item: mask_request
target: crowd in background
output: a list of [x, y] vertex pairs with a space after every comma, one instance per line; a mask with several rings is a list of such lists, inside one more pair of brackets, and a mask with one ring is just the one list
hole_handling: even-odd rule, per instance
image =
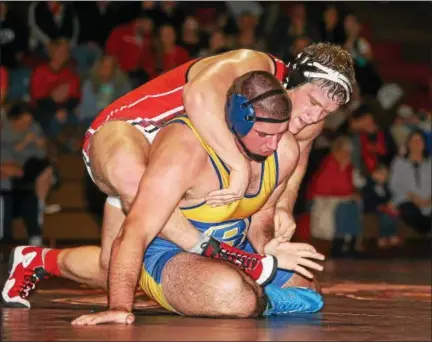
[[[296, 214], [310, 217], [310, 234], [315, 237], [333, 241], [333, 255], [354, 254], [363, 230], [362, 217], [365, 212], [375, 214], [379, 220], [379, 246], [383, 248], [402, 244], [397, 228], [402, 220], [420, 234], [431, 234], [431, 157], [432, 150], [431, 111], [401, 105], [389, 116], [382, 115], [383, 107], [390, 108], [389, 102], [396, 103], [400, 89], [382, 79], [374, 63], [371, 45], [362, 33], [362, 25], [355, 14], [345, 12], [339, 3], [323, 6], [319, 20], [311, 20], [306, 5], [302, 3], [228, 1], [203, 3], [166, 1], [114, 2], [107, 1], [85, 2], [49, 2], [31, 2], [23, 16], [22, 7], [14, 11], [7, 2], [0, 2], [1, 81], [1, 202], [3, 215], [0, 236], [6, 242], [12, 240], [10, 227], [13, 218], [20, 215], [25, 219], [30, 244], [42, 244], [43, 213], [51, 213], [62, 209], [57, 205], [48, 203], [49, 193], [59, 182], [53, 162], [59, 153], [79, 153], [84, 132], [101, 109], [135, 87], [193, 58], [208, 56], [239, 48], [254, 49], [271, 53], [287, 62], [309, 44], [324, 41], [341, 45], [349, 51], [354, 59], [357, 82], [352, 100], [327, 119], [324, 131], [315, 143], [308, 170], [296, 208]], [[93, 187], [89, 193], [90, 197], [97, 190]]]

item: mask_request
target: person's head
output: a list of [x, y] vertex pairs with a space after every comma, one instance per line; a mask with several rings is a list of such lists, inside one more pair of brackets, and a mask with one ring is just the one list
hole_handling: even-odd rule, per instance
[[360, 32], [361, 26], [361, 25], [357, 18], [354, 14], [349, 14], [345, 17], [344, 22], [344, 29], [348, 36], [358, 36]]
[[291, 49], [291, 53], [293, 56], [297, 56], [300, 53], [308, 46], [311, 44], [311, 40], [310, 38], [306, 36], [301, 36], [303, 37], [298, 37], [295, 39]]
[[162, 46], [167, 47], [171, 47], [175, 45], [176, 39], [176, 34], [173, 26], [169, 24], [164, 24], [160, 27], [159, 32], [159, 38], [162, 45]]
[[353, 127], [355, 131], [365, 133], [376, 133], [378, 129], [378, 125], [377, 124], [373, 113], [374, 113], [373, 107], [367, 104], [363, 104], [353, 112], [352, 117], [353, 123]]
[[352, 142], [350, 138], [346, 136], [339, 136], [332, 142], [331, 151], [334, 156], [338, 161], [342, 163], [347, 164], [351, 161], [352, 157], [353, 146]]
[[62, 39], [58, 39], [60, 40], [56, 40], [52, 41], [49, 47], [50, 65], [51, 64], [53, 68], [57, 69], [62, 67], [68, 62], [70, 55], [69, 43], [66, 40]]
[[237, 21], [237, 25], [240, 32], [255, 30], [256, 27], [258, 23], [258, 18], [250, 12], [244, 12], [238, 17]]
[[18, 102], [11, 106], [7, 114], [7, 118], [11, 123], [15, 129], [21, 131], [25, 131], [29, 129], [33, 121], [32, 109], [31, 105], [25, 102]]
[[285, 83], [286, 88], [293, 103], [293, 109], [292, 116], [289, 127], [291, 133], [296, 134], [308, 125], [312, 125], [323, 120], [331, 113], [337, 110], [342, 105], [348, 102], [351, 98], [352, 90], [355, 83], [355, 78], [353, 61], [349, 53], [342, 48], [336, 45], [328, 43], [311, 44], [305, 48], [302, 53], [297, 56], [289, 63]]
[[148, 16], [146, 12], [142, 11], [140, 13], [135, 21], [135, 28], [138, 35], [143, 36], [147, 36], [152, 34], [154, 26], [154, 23], [152, 19]]
[[389, 170], [388, 169], [385, 165], [379, 164], [372, 173], [372, 178], [376, 183], [381, 184], [381, 185], [386, 183], [388, 179], [389, 174]]
[[337, 9], [336, 6], [332, 5], [329, 5], [325, 10], [323, 14], [324, 21], [328, 27], [335, 27], [338, 22], [339, 18], [339, 14]]
[[110, 81], [113, 77], [114, 76], [117, 65], [117, 63], [115, 57], [109, 55], [105, 55], [98, 61], [97, 68], [97, 75], [101, 83], [106, 83]]
[[425, 137], [422, 131], [418, 130], [415, 130], [411, 132], [411, 133], [407, 138], [406, 142], [406, 146], [407, 156], [422, 156], [427, 159], [428, 153], [426, 148], [426, 144]]
[[225, 35], [223, 31], [219, 30], [215, 31], [211, 34], [209, 42], [209, 47], [212, 51], [216, 51], [221, 49], [225, 47]]
[[242, 148], [245, 155], [250, 159], [258, 162], [262, 162], [277, 150], [278, 144], [282, 136], [287, 130], [292, 107], [291, 102], [285, 90], [280, 82], [275, 76], [270, 73], [262, 71], [251, 71], [237, 78], [227, 92], [226, 116], [228, 125], [235, 135], [238, 143]]
[[306, 8], [304, 4], [302, 3], [298, 3], [293, 6], [292, 11], [291, 17], [293, 20], [300, 21], [305, 21], [307, 16]]
[[5, 1], [0, 1], [0, 19], [3, 20], [5, 19], [8, 11], [8, 9], [7, 5]]
[[193, 16], [187, 16], [184, 21], [182, 26], [183, 32], [184, 33], [198, 33], [199, 29], [199, 24], [197, 18]]

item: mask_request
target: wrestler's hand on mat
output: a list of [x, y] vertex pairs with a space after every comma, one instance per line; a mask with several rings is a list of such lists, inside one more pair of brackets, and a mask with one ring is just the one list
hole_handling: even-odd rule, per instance
[[106, 323], [125, 324], [131, 324], [135, 321], [135, 317], [132, 313], [125, 310], [111, 310], [113, 309], [101, 312], [87, 315], [83, 315], [72, 321], [72, 325], [94, 325]]
[[322, 265], [308, 259], [313, 259], [322, 261], [325, 260], [325, 256], [317, 252], [313, 246], [305, 243], [298, 243], [286, 242], [280, 237], [279, 237], [273, 239], [264, 246], [264, 253], [272, 255], [278, 260], [278, 268], [296, 272], [310, 279], [313, 279], [313, 274], [305, 268], [308, 268], [320, 271], [324, 270]]
[[221, 190], [214, 191], [208, 194], [206, 198], [206, 203], [211, 206], [219, 206], [228, 204], [239, 200], [244, 197], [244, 195], [249, 184], [250, 169], [250, 165], [249, 161], [238, 167], [231, 168], [230, 174], [230, 178], [229, 187]]
[[280, 241], [290, 241], [295, 231], [296, 227], [296, 223], [294, 218], [292, 214], [287, 210], [283, 208], [275, 208], [274, 219], [275, 237], [278, 237]]

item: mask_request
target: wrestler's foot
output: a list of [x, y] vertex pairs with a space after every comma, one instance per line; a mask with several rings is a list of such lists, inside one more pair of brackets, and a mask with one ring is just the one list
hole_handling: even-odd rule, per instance
[[263, 313], [264, 316], [275, 315], [283, 315], [293, 313], [313, 313], [321, 310], [324, 304], [322, 295], [311, 289], [303, 287], [293, 287], [281, 288], [275, 285], [271, 284], [265, 287], [265, 293], [268, 299], [267, 307]]
[[202, 245], [203, 251], [202, 255], [211, 258], [225, 260], [235, 265], [241, 269], [247, 274], [259, 285], [264, 285], [271, 281], [275, 275], [277, 270], [277, 262], [275, 257], [271, 255], [264, 255], [249, 253], [245, 251], [228, 245], [213, 238], [212, 238], [207, 242]]
[[12, 250], [9, 260], [9, 276], [2, 291], [2, 297], [3, 301], [7, 306], [12, 307], [30, 308], [30, 304], [27, 298], [41, 280], [49, 278], [52, 275], [45, 270], [43, 261], [44, 255], [50, 249], [30, 246], [21, 246]]

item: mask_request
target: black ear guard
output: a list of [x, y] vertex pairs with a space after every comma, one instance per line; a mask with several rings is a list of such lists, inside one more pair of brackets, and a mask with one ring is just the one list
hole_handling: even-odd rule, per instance
[[349, 102], [351, 93], [353, 92], [352, 86], [349, 80], [345, 76], [340, 73], [317, 62], [314, 62], [312, 56], [305, 53], [300, 53], [294, 60], [293, 62], [289, 63], [287, 67], [289, 68], [288, 73], [285, 78], [284, 86], [288, 89], [292, 89], [308, 82], [315, 78], [329, 80], [342, 86], [346, 92], [346, 99], [345, 103]]

